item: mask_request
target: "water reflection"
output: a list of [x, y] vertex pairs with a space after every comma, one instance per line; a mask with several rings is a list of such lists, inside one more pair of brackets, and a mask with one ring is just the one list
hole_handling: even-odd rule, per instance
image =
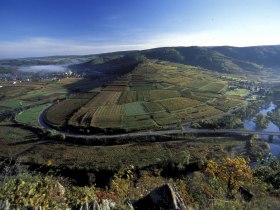
[[[280, 137], [278, 136], [273, 136], [273, 138], [269, 140], [269, 136], [267, 135], [259, 135], [259, 138], [266, 141], [269, 141], [270, 149], [270, 153], [271, 151], [272, 155], [276, 156], [280, 158]], [[255, 116], [250, 119], [248, 119], [244, 120], [244, 128], [254, 131], [257, 130], [256, 126], [255, 122], [256, 116]], [[279, 132], [280, 130], [278, 126], [273, 123], [274, 122], [269, 121], [269, 125], [264, 129], [258, 129], [258, 130], [272, 132]], [[265, 115], [267, 115], [267, 113], [273, 110], [277, 107], [273, 102], [270, 102], [269, 106], [265, 108], [262, 108], [257, 115], [261, 113]]]

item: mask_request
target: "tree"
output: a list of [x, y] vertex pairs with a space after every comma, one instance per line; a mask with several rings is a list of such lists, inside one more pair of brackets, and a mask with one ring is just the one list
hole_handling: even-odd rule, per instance
[[251, 183], [251, 182], [253, 178], [253, 173], [252, 169], [248, 166], [248, 163], [244, 158], [238, 157], [234, 158], [227, 158], [223, 159], [221, 163], [218, 163], [212, 160], [209, 161], [206, 168], [205, 172], [211, 177], [217, 178], [227, 185], [227, 189], [228, 197], [232, 197], [233, 190], [237, 190], [240, 186], [245, 185]]
[[50, 138], [52, 138], [57, 135], [57, 134], [56, 130], [55, 130], [51, 129], [53, 130], [48, 130], [47, 132], [47, 136]]
[[56, 138], [59, 140], [65, 140], [66, 136], [64, 135], [66, 134], [60, 133], [56, 135]]
[[258, 140], [258, 136], [259, 135], [255, 134], [249, 139], [247, 139], [246, 144], [246, 148], [250, 151], [252, 149], [253, 145], [254, 142]]
[[257, 129], [258, 128], [262, 128], [260, 129], [266, 128], [269, 124], [269, 122], [267, 118], [264, 114], [261, 113], [257, 115], [256, 121], [255, 121]]

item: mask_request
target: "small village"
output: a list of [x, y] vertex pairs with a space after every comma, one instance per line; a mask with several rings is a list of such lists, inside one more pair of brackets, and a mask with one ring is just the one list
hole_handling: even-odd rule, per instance
[[0, 83], [7, 83], [15, 85], [19, 83], [25, 82], [39, 82], [43, 80], [59, 81], [60, 80], [66, 78], [80, 78], [84, 77], [84, 74], [82, 73], [77, 73], [70, 70], [66, 70], [68, 71], [60, 72], [53, 72], [49, 73], [45, 72], [32, 73], [28, 72], [20, 72], [20, 71], [13, 73], [0, 73]]

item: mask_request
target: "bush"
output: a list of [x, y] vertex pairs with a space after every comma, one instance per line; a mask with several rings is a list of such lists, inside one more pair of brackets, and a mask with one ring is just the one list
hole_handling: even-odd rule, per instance
[[78, 187], [72, 186], [65, 180], [60, 178], [56, 178], [50, 175], [44, 176], [40, 174], [32, 174], [26, 171], [12, 176], [6, 175], [2, 176], [3, 180], [0, 186], [0, 200], [8, 200], [12, 208], [19, 208], [24, 206], [28, 206], [41, 207], [47, 209], [64, 209], [70, 206], [71, 207], [81, 204], [94, 201], [96, 200], [96, 191], [95, 187]]

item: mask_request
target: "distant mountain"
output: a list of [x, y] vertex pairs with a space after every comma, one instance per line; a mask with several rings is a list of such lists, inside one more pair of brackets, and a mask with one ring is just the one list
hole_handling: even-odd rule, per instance
[[257, 73], [265, 72], [269, 68], [280, 68], [280, 46], [271, 46], [249, 47], [240, 48], [224, 46], [220, 47], [201, 47], [194, 46], [190, 47], [165, 47], [131, 52], [124, 55], [118, 54], [102, 56], [97, 57], [88, 62], [71, 66], [76, 70], [83, 70], [88, 72], [93, 71], [99, 71], [105, 73], [114, 73], [114, 74], [126, 72], [130, 69], [125, 67], [131, 64], [130, 62], [137, 60], [139, 61], [138, 57], [149, 59], [154, 59], [161, 60], [195, 66], [199, 66], [214, 71], [226, 73], [242, 73], [246, 72]]
[[189, 65], [198, 66], [211, 70], [221, 72], [235, 73], [247, 71], [262, 71], [263, 67], [257, 64], [250, 61], [236, 58], [228, 56], [211, 48], [207, 47], [177, 47], [173, 48], [159, 48], [143, 51], [141, 53], [150, 59], [156, 59], [163, 60], [185, 64]]
[[121, 52], [116, 52], [106, 53], [95, 55], [76, 55], [56, 56], [38, 57], [30, 58], [12, 59], [8, 59], [0, 60], [0, 65], [19, 66], [43, 65], [61, 65], [86, 62], [94, 59], [98, 59], [103, 57], [107, 57], [122, 56], [133, 53], [135, 51], [119, 51]]
[[280, 65], [280, 45], [276, 45], [272, 46], [266, 46], [246, 47], [216, 47], [210, 48], [226, 56], [241, 60], [244, 60], [268, 67], [279, 67]]
[[195, 46], [189, 47], [166, 47], [137, 51], [128, 51], [107, 53], [96, 55], [70, 56], [56, 56], [40, 58], [33, 58], [10, 60], [0, 60], [0, 64], [13, 66], [30, 65], [64, 64], [79, 63], [74, 65], [69, 65], [70, 69], [89, 73], [100, 72], [107, 74], [112, 74], [116, 75], [126, 73], [130, 71], [139, 63], [146, 59], [154, 59], [167, 61], [189, 65], [202, 67], [214, 71], [226, 73], [244, 73], [248, 72], [255, 73], [262, 73], [266, 71], [270, 68], [276, 70], [280, 70], [280, 45], [273, 46], [238, 47], [225, 46], [215, 47], [199, 47]]

